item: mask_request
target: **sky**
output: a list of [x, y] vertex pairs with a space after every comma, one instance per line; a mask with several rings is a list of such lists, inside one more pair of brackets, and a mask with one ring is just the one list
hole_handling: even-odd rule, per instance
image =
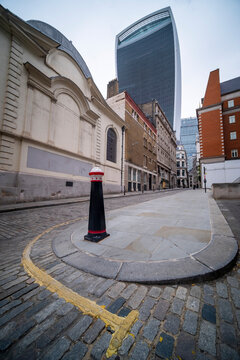
[[94, 81], [104, 97], [106, 98], [107, 88], [107, 83], [116, 77], [115, 58], [115, 36], [132, 23], [157, 10], [170, 6], [172, 10], [177, 29], [180, 47], [182, 79], [182, 108], [181, 117], [196, 117], [196, 111], [205, 92], [210, 71], [220, 68], [220, 82], [240, 76], [240, 0], [109, 0], [0, 0], [0, 4], [21, 18], [26, 21], [32, 19], [44, 21], [53, 26], [65, 35], [74, 45], [85, 61], [92, 75]]

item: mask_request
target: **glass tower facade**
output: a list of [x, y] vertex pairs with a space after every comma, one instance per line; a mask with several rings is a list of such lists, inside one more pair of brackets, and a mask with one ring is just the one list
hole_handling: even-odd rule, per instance
[[177, 136], [179, 135], [180, 125], [181, 101], [181, 76], [180, 53], [177, 32], [171, 9], [172, 8], [168, 7], [151, 14], [139, 20], [124, 30], [116, 36], [116, 58], [117, 76], [119, 83], [119, 92], [126, 90], [138, 105], [150, 102], [154, 99], [158, 101], [173, 129], [177, 131]]
[[198, 123], [197, 118], [193, 118], [191, 117], [189, 118], [185, 118], [181, 119], [180, 137], [180, 141], [186, 151], [187, 155], [188, 163], [188, 170], [191, 170], [193, 165], [193, 157], [197, 155], [196, 142], [196, 137], [198, 137]]

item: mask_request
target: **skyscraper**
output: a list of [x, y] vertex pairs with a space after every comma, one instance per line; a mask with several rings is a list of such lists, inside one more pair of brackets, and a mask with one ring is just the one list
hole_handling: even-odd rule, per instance
[[155, 12], [139, 20], [125, 29], [116, 36], [116, 56], [117, 74], [120, 92], [126, 90], [131, 96], [137, 104], [143, 104], [151, 101], [155, 99], [158, 101], [173, 129], [177, 131], [177, 136], [179, 135], [180, 125], [181, 101], [181, 75], [180, 52], [176, 27], [171, 8], [169, 7]]
[[193, 157], [196, 156], [197, 152], [196, 143], [196, 139], [198, 136], [198, 123], [197, 118], [189, 117], [191, 118], [185, 118], [181, 119], [180, 140], [185, 149], [187, 154], [188, 164], [188, 170], [191, 170], [193, 166]]

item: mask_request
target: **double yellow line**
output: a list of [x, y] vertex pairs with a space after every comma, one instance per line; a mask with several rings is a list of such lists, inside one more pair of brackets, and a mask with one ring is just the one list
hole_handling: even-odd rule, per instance
[[37, 283], [44, 286], [52, 292], [56, 293], [66, 301], [71, 303], [82, 311], [83, 313], [102, 320], [108, 326], [114, 331], [108, 348], [106, 354], [108, 358], [117, 353], [118, 348], [121, 346], [123, 340], [136, 320], [138, 319], [139, 311], [134, 310], [129, 313], [127, 317], [120, 317], [111, 313], [102, 307], [98, 305], [93, 301], [81, 296], [53, 278], [42, 269], [38, 268], [32, 261], [30, 255], [32, 246], [44, 235], [59, 227], [73, 223], [81, 219], [82, 218], [77, 218], [77, 219], [69, 221], [50, 227], [32, 240], [26, 247], [22, 256], [22, 263], [26, 272], [32, 277], [34, 278]]

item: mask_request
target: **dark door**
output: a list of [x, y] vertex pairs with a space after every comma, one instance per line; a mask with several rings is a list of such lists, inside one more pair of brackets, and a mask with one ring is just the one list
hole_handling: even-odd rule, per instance
[[149, 190], [152, 190], [152, 176], [153, 175], [149, 174]]

